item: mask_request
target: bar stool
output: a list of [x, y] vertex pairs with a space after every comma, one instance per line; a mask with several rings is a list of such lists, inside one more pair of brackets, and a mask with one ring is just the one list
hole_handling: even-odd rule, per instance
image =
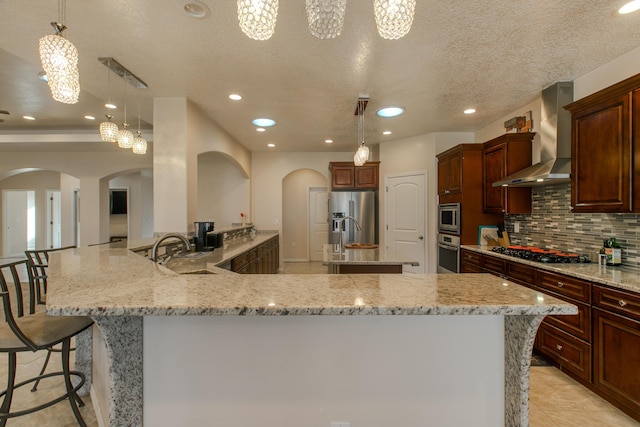
[[[92, 325], [93, 321], [89, 317], [79, 316], [48, 316], [43, 312], [35, 313], [36, 300], [33, 281], [28, 281], [29, 303], [27, 307], [19, 274], [23, 269], [27, 271], [29, 267], [27, 259], [16, 262], [0, 265], [0, 293], [6, 323], [0, 323], [0, 353], [7, 353], [8, 359], [7, 388], [0, 395], [4, 398], [0, 407], [0, 427], [4, 427], [8, 419], [32, 413], [51, 406], [67, 398], [79, 426], [87, 427], [77, 406], [85, 406], [76, 392], [84, 385], [85, 377], [83, 372], [69, 370], [69, 356], [72, 338]], [[15, 380], [17, 363], [17, 353], [30, 351], [47, 350], [58, 344], [62, 344], [62, 371], [39, 375], [33, 378], [16, 384]], [[53, 376], [63, 376], [66, 390], [64, 394], [45, 403], [23, 410], [10, 412], [14, 390], [27, 384]], [[76, 385], [72, 385], [72, 376], [79, 379]]]

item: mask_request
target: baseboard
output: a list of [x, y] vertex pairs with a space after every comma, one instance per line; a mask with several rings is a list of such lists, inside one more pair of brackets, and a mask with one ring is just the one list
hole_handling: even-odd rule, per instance
[[300, 259], [298, 258], [294, 258], [292, 259], [284, 259], [284, 262], [297, 263], [309, 262], [309, 259], [307, 258]]

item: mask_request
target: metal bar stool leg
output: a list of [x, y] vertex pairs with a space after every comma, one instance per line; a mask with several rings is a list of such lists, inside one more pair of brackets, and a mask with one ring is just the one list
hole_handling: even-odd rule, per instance
[[15, 382], [16, 368], [16, 353], [10, 352], [8, 355], [8, 370], [7, 377], [8, 375], [7, 387], [2, 405], [0, 408], [0, 427], [4, 427], [6, 424], [8, 419], [6, 417], [2, 417], [2, 415], [8, 415], [9, 413], [12, 400]]
[[[45, 372], [49, 362], [52, 353], [52, 349], [47, 349], [47, 355], [44, 362], [41, 370], [38, 376], [42, 376]], [[36, 380], [31, 390], [31, 392], [35, 392], [36, 391], [40, 381], [40, 379]]]
[[86, 427], [86, 424], [83, 419], [81, 415], [77, 404], [76, 399], [80, 399], [79, 398], [74, 390], [74, 387], [71, 380], [69, 367], [70, 363], [70, 338], [63, 341], [62, 356], [63, 369], [65, 381], [66, 388], [69, 395], [69, 402], [73, 412], [78, 422], [81, 427]]

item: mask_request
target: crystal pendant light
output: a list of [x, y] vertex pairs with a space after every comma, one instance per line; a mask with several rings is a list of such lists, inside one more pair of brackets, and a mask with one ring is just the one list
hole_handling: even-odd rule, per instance
[[239, 25], [242, 31], [249, 37], [256, 40], [267, 40], [272, 36], [275, 30], [278, 8], [278, 0], [238, 0], [237, 4]]
[[354, 162], [355, 166], [363, 166], [369, 157], [369, 148], [365, 145], [364, 136], [364, 113], [366, 106], [368, 102], [368, 98], [364, 98], [360, 97], [358, 101], [358, 105], [357, 112], [359, 121], [358, 128], [358, 146], [357, 150], [354, 155]]
[[414, 16], [416, 0], [374, 0], [374, 11], [377, 28], [380, 36], [386, 39], [398, 39], [404, 36], [410, 31]]
[[112, 143], [117, 142], [117, 136], [119, 131], [118, 127], [115, 123], [111, 121], [112, 117], [110, 114], [106, 114], [107, 121], [100, 123], [99, 129], [101, 138], [103, 141]]
[[127, 122], [127, 113], [126, 90], [127, 81], [125, 74], [124, 81], [124, 119], [122, 127], [118, 132], [117, 137], [118, 147], [128, 149], [132, 148], [133, 142], [133, 136], [132, 132], [127, 129], [130, 126]]
[[[101, 139], [106, 142], [112, 143], [117, 142], [117, 135], [119, 130], [117, 125], [111, 121], [112, 117], [108, 112], [106, 115], [107, 120], [101, 123], [99, 127]], [[110, 73], [109, 66], [107, 70], [108, 90], [108, 98], [107, 102], [104, 106], [112, 106], [110, 95], [111, 91], [110, 78]]]
[[321, 39], [329, 39], [334, 38], [340, 35], [343, 27], [346, 4], [346, 0], [306, 0], [306, 6], [309, 28], [312, 35]]
[[140, 102], [139, 89], [137, 90], [138, 106], [138, 127], [137, 134], [132, 142], [132, 149], [133, 153], [138, 154], [142, 154], [140, 155], [146, 154], [147, 150], [147, 142], [142, 136], [140, 125], [141, 120], [140, 117]]
[[75, 46], [68, 40], [62, 36], [62, 32], [68, 28], [63, 24], [66, 13], [66, 0], [58, 0], [58, 8], [59, 22], [52, 22], [51, 24], [57, 33], [53, 35], [46, 35], [39, 39], [39, 52], [42, 66], [47, 76], [49, 86], [54, 100], [64, 103], [73, 104], [78, 102], [80, 90], [78, 63], [78, 52]]

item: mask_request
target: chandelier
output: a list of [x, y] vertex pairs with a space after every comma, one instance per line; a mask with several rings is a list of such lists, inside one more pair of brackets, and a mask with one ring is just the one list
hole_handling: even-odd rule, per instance
[[132, 132], [127, 129], [130, 126], [127, 122], [127, 107], [126, 90], [127, 84], [125, 78], [124, 87], [124, 118], [122, 128], [118, 131], [117, 136], [117, 141], [120, 148], [130, 149], [133, 145], [133, 136]]
[[78, 52], [76, 48], [70, 41], [63, 37], [62, 33], [67, 28], [63, 23], [65, 19], [66, 11], [66, 0], [58, 0], [58, 14], [59, 22], [53, 22], [51, 23], [57, 34], [47, 35], [39, 39], [39, 53], [43, 69], [46, 74], [48, 83], [52, 94], [53, 99], [59, 102], [70, 104], [78, 103], [80, 90], [78, 63]]
[[369, 157], [369, 148], [365, 145], [364, 128], [364, 112], [366, 108], [368, 102], [368, 98], [364, 97], [359, 97], [358, 102], [356, 113], [358, 116], [358, 146], [357, 150], [354, 155], [354, 162], [355, 166], [363, 166]]
[[377, 28], [380, 36], [386, 39], [398, 39], [404, 36], [410, 31], [412, 24], [415, 10], [416, 0], [374, 0], [374, 11]]
[[340, 35], [343, 27], [346, 4], [346, 0], [306, 0], [306, 7], [309, 29], [312, 35], [321, 39], [329, 39], [334, 38]]
[[[117, 135], [119, 130], [117, 125], [111, 121], [112, 117], [108, 112], [106, 115], [107, 120], [101, 123], [100, 124], [99, 129], [101, 138], [103, 141], [112, 143], [117, 142]], [[111, 92], [110, 77], [111, 71], [107, 68], [108, 92], [108, 100], [104, 107], [111, 108], [115, 107], [111, 102], [111, 97], [110, 99]]]
[[237, 4], [239, 25], [242, 31], [249, 37], [256, 40], [266, 40], [272, 37], [275, 30], [278, 8], [278, 0], [238, 0]]

